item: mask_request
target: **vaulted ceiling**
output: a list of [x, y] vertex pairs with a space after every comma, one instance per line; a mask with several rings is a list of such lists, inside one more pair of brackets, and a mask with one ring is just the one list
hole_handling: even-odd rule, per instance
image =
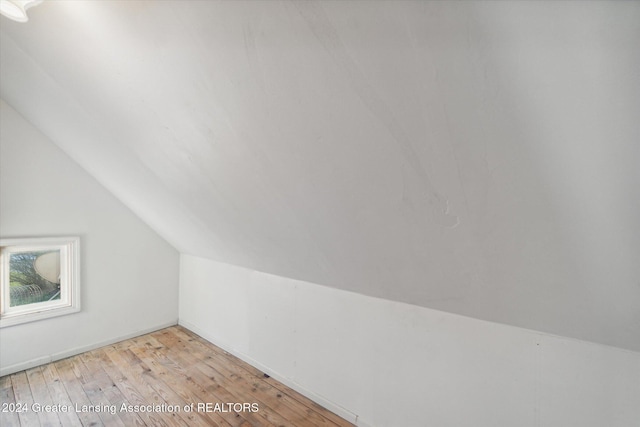
[[0, 95], [181, 252], [360, 293], [640, 351], [640, 2], [465, 2], [334, 1], [328, 2], [253, 1], [247, 2], [181, 1], [47, 1], [30, 10], [28, 24], [1, 20]]

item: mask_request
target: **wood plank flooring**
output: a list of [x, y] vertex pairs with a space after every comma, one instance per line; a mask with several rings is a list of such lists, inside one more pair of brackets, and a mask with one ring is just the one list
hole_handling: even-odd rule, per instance
[[1, 427], [22, 426], [196, 426], [244, 427], [255, 426], [332, 427], [353, 425], [343, 419], [188, 330], [178, 325], [69, 358], [0, 378], [0, 423]]

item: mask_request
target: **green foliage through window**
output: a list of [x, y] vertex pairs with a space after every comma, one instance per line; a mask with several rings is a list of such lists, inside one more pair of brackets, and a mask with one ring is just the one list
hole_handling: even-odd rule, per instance
[[41, 276], [35, 269], [35, 262], [38, 257], [54, 251], [18, 252], [10, 254], [10, 306], [17, 306], [39, 302], [54, 300], [60, 299], [60, 287], [58, 283], [54, 283]]

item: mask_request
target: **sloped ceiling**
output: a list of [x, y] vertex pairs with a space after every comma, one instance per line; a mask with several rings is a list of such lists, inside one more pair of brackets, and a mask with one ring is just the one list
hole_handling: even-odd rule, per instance
[[640, 351], [640, 2], [374, 2], [47, 1], [29, 11], [30, 21], [24, 25], [1, 19], [1, 96], [182, 252], [356, 292]]

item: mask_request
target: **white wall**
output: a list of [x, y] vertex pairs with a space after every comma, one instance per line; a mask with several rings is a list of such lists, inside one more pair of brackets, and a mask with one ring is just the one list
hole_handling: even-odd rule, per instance
[[373, 426], [463, 426], [626, 427], [637, 426], [640, 419], [640, 353], [546, 334], [357, 294], [258, 272], [182, 254], [180, 274], [180, 323], [306, 394], [353, 422]]
[[126, 337], [177, 323], [178, 272], [179, 258], [178, 253], [49, 140], [26, 121], [11, 107], [2, 100], [1, 107], [0, 162], [0, 233], [3, 238], [72, 235], [81, 236], [81, 297], [82, 309], [80, 313], [0, 329], [0, 376]]
[[48, 1], [31, 10], [28, 25], [3, 21], [0, 27], [0, 89], [2, 96], [180, 252], [381, 298], [640, 351], [640, 170], [638, 163], [640, 100], [640, 1], [248, 1]]

